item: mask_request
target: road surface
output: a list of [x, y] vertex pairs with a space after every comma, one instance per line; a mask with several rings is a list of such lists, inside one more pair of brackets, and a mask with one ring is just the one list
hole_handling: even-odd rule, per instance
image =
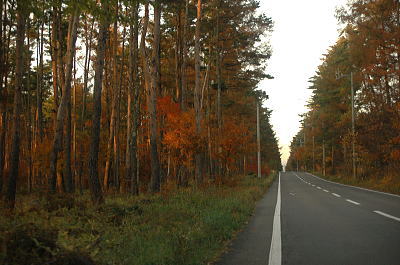
[[255, 214], [245, 229], [238, 236], [227, 251], [216, 264], [227, 265], [244, 264], [248, 265], [269, 264], [325, 264], [345, 265], [360, 264], [369, 264], [400, 265], [400, 196], [376, 192], [329, 182], [307, 173], [293, 172], [286, 172], [281, 174], [261, 201], [257, 204]]

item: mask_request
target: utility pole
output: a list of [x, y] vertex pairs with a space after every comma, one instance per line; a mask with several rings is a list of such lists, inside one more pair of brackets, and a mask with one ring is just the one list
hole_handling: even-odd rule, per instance
[[351, 85], [351, 101], [352, 119], [352, 157], [353, 177], [355, 180], [356, 176], [356, 172], [355, 153], [355, 124], [354, 105], [354, 96], [353, 77], [353, 72], [350, 73]]
[[258, 171], [258, 175], [257, 173], [258, 178], [261, 178], [261, 152], [260, 135], [260, 109], [258, 101], [257, 104], [257, 153]]
[[311, 127], [312, 141], [312, 169], [314, 173], [315, 171], [315, 141], [314, 130], [314, 126], [313, 123]]
[[326, 170], [325, 157], [325, 141], [323, 138], [323, 147], [322, 145], [323, 149], [323, 163], [322, 161], [323, 165], [323, 176], [327, 175], [326, 174]]

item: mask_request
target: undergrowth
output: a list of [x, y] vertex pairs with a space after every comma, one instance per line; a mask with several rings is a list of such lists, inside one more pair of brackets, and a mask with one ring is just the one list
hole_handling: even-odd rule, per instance
[[253, 212], [254, 204], [262, 195], [273, 181], [274, 176], [260, 179], [248, 176], [243, 178], [233, 187], [222, 186], [218, 187], [212, 186], [199, 189], [181, 189], [153, 195], [129, 196], [125, 194], [108, 196], [104, 205], [97, 208], [91, 206], [88, 194], [71, 196], [61, 196], [49, 198], [35, 194], [23, 196], [18, 202], [18, 209], [12, 217], [0, 218], [0, 264], [10, 265], [19, 264], [105, 264], [206, 264], [217, 257], [234, 233], [242, 227]]
[[374, 190], [396, 194], [400, 194], [400, 177], [390, 177], [376, 178], [360, 179], [362, 178], [355, 179], [351, 177], [336, 176], [332, 176], [328, 175], [324, 176], [319, 173], [313, 173], [313, 174], [325, 179], [335, 182], [338, 182], [343, 184], [361, 187]]

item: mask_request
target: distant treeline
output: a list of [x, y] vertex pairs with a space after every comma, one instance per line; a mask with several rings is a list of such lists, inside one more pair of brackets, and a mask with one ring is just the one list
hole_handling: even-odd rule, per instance
[[[350, 2], [344, 7], [337, 10], [337, 17], [344, 27], [341, 36], [335, 45], [331, 47], [323, 59], [314, 76], [310, 80], [313, 95], [309, 102], [309, 111], [302, 116], [302, 127], [291, 143], [291, 152], [287, 167], [293, 169], [318, 171], [325, 175], [353, 176], [357, 179], [365, 179], [399, 178], [400, 162], [400, 30], [400, 4], [398, 0], [376, 0], [372, 1], [356, 0]], [[354, 104], [354, 111], [352, 115], [352, 100]], [[351, 91], [353, 86], [353, 97]]]

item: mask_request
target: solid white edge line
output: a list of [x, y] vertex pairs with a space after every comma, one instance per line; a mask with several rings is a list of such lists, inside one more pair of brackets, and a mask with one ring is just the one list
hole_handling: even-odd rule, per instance
[[360, 203], [353, 201], [349, 199], [347, 199], [345, 200], [356, 205], [360, 205]]
[[337, 197], [341, 197], [341, 195], [334, 193], [331, 194]]
[[277, 200], [274, 215], [273, 224], [273, 228], [269, 256], [269, 260], [268, 264], [271, 265], [281, 265], [281, 259], [282, 255], [281, 250], [281, 221], [280, 217], [281, 211], [281, 190], [280, 185], [281, 187], [280, 181], [281, 177], [279, 171], [279, 179], [278, 183]]
[[349, 185], [339, 183], [327, 180], [314, 175], [310, 173], [306, 172], [309, 175], [324, 181], [327, 182], [335, 184], [342, 186], [344, 186], [357, 189], [368, 191], [381, 194], [387, 195], [400, 198], [400, 195], [394, 194], [378, 191], [373, 190], [360, 187]]
[[386, 218], [390, 218], [392, 219], [400, 222], [400, 218], [396, 217], [386, 213], [376, 210], [374, 211], [372, 211], [383, 216], [388, 217]]

